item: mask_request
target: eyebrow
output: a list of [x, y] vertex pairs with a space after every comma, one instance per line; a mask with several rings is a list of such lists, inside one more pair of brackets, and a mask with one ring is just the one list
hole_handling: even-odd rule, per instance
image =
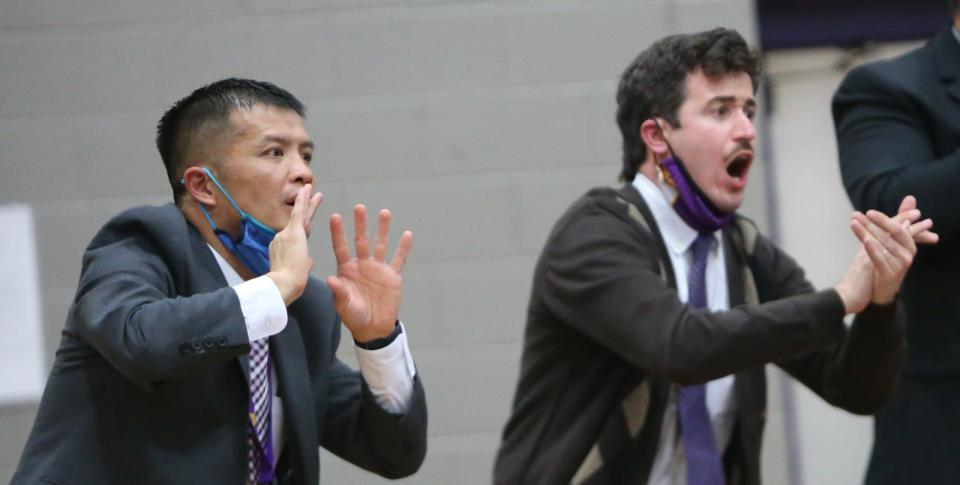
[[[290, 140], [286, 137], [274, 135], [267, 135], [262, 139], [266, 143], [277, 143], [283, 145], [290, 143]], [[307, 140], [299, 145], [299, 148], [305, 148], [314, 149], [314, 144], [312, 140]]]
[[[710, 100], [707, 104], [722, 103], [727, 104], [736, 102], [736, 96], [716, 96]], [[757, 105], [755, 98], [751, 97], [746, 100], [745, 105], [753, 107]]]

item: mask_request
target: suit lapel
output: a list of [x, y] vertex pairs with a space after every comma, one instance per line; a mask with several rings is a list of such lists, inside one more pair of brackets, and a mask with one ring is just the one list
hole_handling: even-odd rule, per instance
[[313, 396], [309, 394], [312, 387], [306, 365], [307, 360], [303, 337], [300, 328], [299, 322], [293, 315], [289, 315], [287, 325], [283, 331], [270, 338], [270, 354], [277, 376], [278, 393], [282, 400], [286, 438], [286, 450], [291, 466], [299, 477], [305, 471], [317, 468], [315, 442], [311, 437], [315, 435], [317, 428], [313, 411]]

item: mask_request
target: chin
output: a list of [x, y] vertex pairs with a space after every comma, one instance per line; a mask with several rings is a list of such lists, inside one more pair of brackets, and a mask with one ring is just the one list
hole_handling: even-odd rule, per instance
[[728, 213], [732, 213], [739, 209], [743, 202], [743, 196], [739, 196], [737, 197], [727, 197], [721, 200], [720, 202], [712, 201], [717, 208], [722, 211]]

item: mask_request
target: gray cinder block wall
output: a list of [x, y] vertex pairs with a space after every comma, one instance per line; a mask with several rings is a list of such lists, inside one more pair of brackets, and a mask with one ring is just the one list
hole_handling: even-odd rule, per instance
[[[516, 380], [525, 307], [533, 264], [552, 222], [574, 198], [591, 186], [617, 183], [620, 143], [614, 119], [616, 78], [638, 51], [662, 35], [726, 25], [755, 38], [753, 2], [746, 0], [405, 0], [234, 0], [150, 2], [132, 1], [0, 0], [0, 203], [30, 203], [35, 217], [47, 363], [51, 363], [80, 269], [81, 252], [100, 224], [128, 206], [169, 200], [164, 171], [153, 144], [154, 125], [165, 108], [200, 85], [229, 75], [271, 80], [298, 95], [309, 107], [307, 126], [317, 144], [315, 174], [325, 196], [310, 245], [319, 277], [334, 270], [325, 220], [334, 211], [345, 212], [356, 202], [393, 209], [395, 234], [405, 227], [415, 231], [414, 250], [405, 275], [406, 290], [402, 317], [409, 329], [414, 355], [428, 390], [431, 416], [429, 455], [420, 473], [409, 483], [486, 483]], [[34, 404], [0, 406], [0, 482], [9, 481], [37, 408]], [[323, 478], [328, 483], [379, 483], [383, 481], [324, 453]], [[745, 212], [765, 222], [761, 176], [757, 170]], [[774, 453], [768, 472], [779, 477], [783, 458]], [[768, 445], [777, 451], [778, 430], [767, 433]], [[353, 362], [350, 345], [342, 345], [342, 357]]]

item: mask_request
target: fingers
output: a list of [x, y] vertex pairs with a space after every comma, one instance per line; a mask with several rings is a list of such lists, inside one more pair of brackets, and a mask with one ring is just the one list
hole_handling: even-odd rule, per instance
[[374, 250], [374, 259], [381, 262], [385, 262], [386, 253], [389, 245], [388, 236], [391, 216], [390, 211], [386, 209], [382, 209], [379, 213], [378, 227]]
[[[356, 259], [365, 259], [371, 257], [369, 243], [366, 207], [362, 204], [357, 204], [354, 209]], [[338, 266], [342, 265], [351, 259], [350, 250], [346, 240], [342, 217], [338, 214], [333, 214], [330, 221], [331, 239]], [[389, 229], [392, 216], [389, 210], [383, 209], [378, 212], [378, 223], [372, 258], [384, 264], [389, 246]], [[389, 265], [398, 273], [402, 271], [412, 246], [412, 234], [409, 230], [402, 234], [396, 251]]]
[[354, 239], [356, 251], [356, 257], [359, 259], [365, 259], [369, 257], [369, 247], [368, 230], [366, 216], [366, 207], [362, 204], [357, 204], [354, 208], [355, 235]]
[[939, 240], [939, 235], [936, 233], [929, 230], [933, 227], [933, 220], [928, 218], [922, 221], [912, 224], [909, 229], [910, 234], [917, 243], [924, 244], [936, 244]]
[[307, 194], [309, 194], [312, 189], [312, 187], [309, 183], [304, 186], [299, 188], [295, 200], [290, 219], [288, 222], [287, 228], [298, 227], [303, 227], [307, 203]]
[[874, 239], [871, 234], [858, 219], [851, 220], [851, 228], [861, 242], [866, 252], [877, 271], [883, 274], [891, 274], [893, 271], [889, 264], [888, 259], [881, 244]]
[[916, 252], [915, 243], [905, 228], [897, 221], [877, 211], [871, 210], [865, 215], [858, 212], [854, 212], [854, 217], [880, 245], [884, 249], [896, 257], [908, 259]]
[[330, 228], [332, 245], [336, 260], [338, 266], [342, 265], [349, 261], [351, 257], [349, 246], [347, 242], [341, 215], [335, 212], [330, 219]]
[[412, 246], [413, 236], [411, 231], [405, 231], [401, 236], [398, 246], [390, 265], [397, 273], [402, 273]]
[[319, 192], [318, 192], [309, 197], [305, 214], [304, 229], [309, 237], [312, 221], [317, 210], [322, 201], [323, 195]]
[[[867, 216], [870, 220], [882, 228], [886, 233], [892, 237], [901, 248], [906, 248], [911, 255], [916, 253], [916, 245], [908, 230], [909, 224], [919, 217], [919, 211], [914, 209], [905, 213], [906, 214], [905, 221], [901, 221], [890, 218], [884, 214], [874, 210], [868, 211]], [[887, 246], [887, 250], [900, 249]], [[881, 239], [878, 240], [885, 242]]]
[[898, 210], [898, 214], [900, 214], [913, 209], [916, 209], [917, 206], [915, 197], [911, 195], [907, 195], [902, 201]]

